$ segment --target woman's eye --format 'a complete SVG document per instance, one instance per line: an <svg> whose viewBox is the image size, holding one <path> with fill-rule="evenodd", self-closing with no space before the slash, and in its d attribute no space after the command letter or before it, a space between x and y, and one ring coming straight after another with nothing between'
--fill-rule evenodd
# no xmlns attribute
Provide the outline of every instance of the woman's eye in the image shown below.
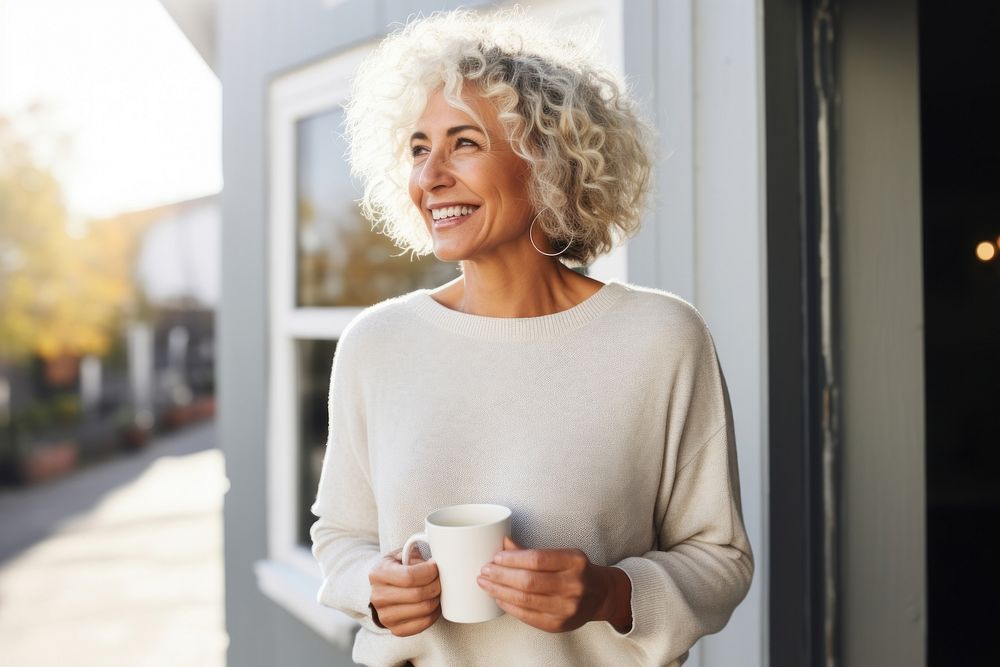
<svg viewBox="0 0 1000 667"><path fill-rule="evenodd" d="M463 137L459 137L456 141L455 147L458 148L469 146L476 148L480 148L480 145L475 141L471 139ZM411 146L411 156L415 158L426 155L431 150L426 146L421 145Z"/></svg>

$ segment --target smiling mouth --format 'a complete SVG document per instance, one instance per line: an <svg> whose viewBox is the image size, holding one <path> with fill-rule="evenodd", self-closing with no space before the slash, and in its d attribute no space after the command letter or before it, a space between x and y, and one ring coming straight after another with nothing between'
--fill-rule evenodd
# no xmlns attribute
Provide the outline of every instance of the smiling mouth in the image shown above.
<svg viewBox="0 0 1000 667"><path fill-rule="evenodd" d="M431 209L431 216L435 224L440 223L447 223L456 221L460 218L464 218L470 215L480 208L477 206L446 206L442 208Z"/></svg>
<svg viewBox="0 0 1000 667"><path fill-rule="evenodd" d="M434 228L440 228L454 226L463 222L480 207L463 205L461 206L454 206L435 209L431 209L431 212Z"/></svg>

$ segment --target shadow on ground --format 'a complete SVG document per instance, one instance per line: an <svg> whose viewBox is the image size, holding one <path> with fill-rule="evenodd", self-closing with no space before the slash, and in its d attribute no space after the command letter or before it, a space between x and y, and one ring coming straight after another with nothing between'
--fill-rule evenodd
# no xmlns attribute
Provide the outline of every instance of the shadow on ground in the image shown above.
<svg viewBox="0 0 1000 667"><path fill-rule="evenodd" d="M67 477L31 487L14 488L6 487L0 493L0 566L33 545L50 536L66 521L81 515L95 507L109 492L135 481L158 459L165 456L183 456L215 447L214 421L187 428L155 439L144 449L82 468Z"/></svg>

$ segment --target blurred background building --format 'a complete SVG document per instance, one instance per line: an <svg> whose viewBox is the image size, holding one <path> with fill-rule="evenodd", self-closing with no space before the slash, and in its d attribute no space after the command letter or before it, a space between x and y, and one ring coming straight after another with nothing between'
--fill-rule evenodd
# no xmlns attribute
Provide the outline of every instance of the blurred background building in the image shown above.
<svg viewBox="0 0 1000 667"><path fill-rule="evenodd" d="M26 257L9 278L5 302L7 352L0 360L0 413L6 415L0 452L0 470L7 484L40 482L64 474L83 462L101 459L120 449L142 446L154 431L172 428L214 415L215 355L214 316L218 298L218 251L219 213L217 196L91 220L86 238L71 240L65 255L46 258L26 254L29 249L42 250L24 241L25 220L12 213L5 219L19 228L6 236L8 251ZM83 260L77 274L52 275L53 265ZM62 282L62 289L46 292L54 279ZM51 299L52 307L43 311L40 306L45 299ZM51 339L52 352L43 345Z"/></svg>
<svg viewBox="0 0 1000 667"><path fill-rule="evenodd" d="M212 426L215 401L215 314L219 297L220 92L218 79L157 0L108 0L85 4L56 0L0 0L0 664L41 666L73 660L82 664L222 664L226 640L222 617L221 501L226 481Z"/></svg>
<svg viewBox="0 0 1000 667"><path fill-rule="evenodd" d="M0 95L0 454L0 480L7 483L40 482L125 447L138 447L158 428L180 425L197 405L203 417L212 412L214 387L214 315L219 293L219 202L216 194L191 199L187 192L218 190L219 148L205 141L219 125L218 82L158 2L103 2L86 10L54 0L25 4L6 0L0 6L4 65ZM150 81L149 73L166 67L169 73ZM193 110L207 111L192 119L184 117Z"/></svg>

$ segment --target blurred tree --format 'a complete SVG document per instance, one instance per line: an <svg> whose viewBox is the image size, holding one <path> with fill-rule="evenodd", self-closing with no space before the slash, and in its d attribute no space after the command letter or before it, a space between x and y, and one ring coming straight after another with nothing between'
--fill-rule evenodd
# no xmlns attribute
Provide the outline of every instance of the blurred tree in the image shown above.
<svg viewBox="0 0 1000 667"><path fill-rule="evenodd" d="M74 222L66 208L60 184L50 170L39 165L28 142L20 134L11 120L0 115L0 356L9 360L19 360L35 354L47 359L88 354L103 355L110 347L116 335L123 308L133 300L131 269L136 240L135 234L118 228L110 221L86 225Z"/></svg>

